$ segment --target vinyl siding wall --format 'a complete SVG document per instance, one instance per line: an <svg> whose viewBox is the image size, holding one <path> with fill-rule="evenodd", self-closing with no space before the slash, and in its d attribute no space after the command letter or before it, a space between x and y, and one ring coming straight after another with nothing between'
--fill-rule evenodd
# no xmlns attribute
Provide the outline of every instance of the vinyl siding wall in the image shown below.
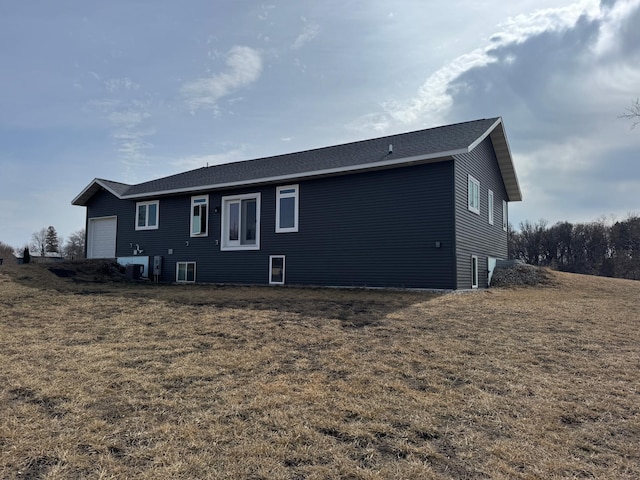
<svg viewBox="0 0 640 480"><path fill-rule="evenodd" d="M209 194L208 237L190 238L191 196L161 197L159 208L159 226L157 230L135 231L135 201L120 201L106 192L100 192L91 199L87 211L88 217L118 215L117 256L132 256L131 244L139 244L144 256L163 255L161 281L175 281L176 262L196 261L197 282L265 284L269 283L269 255L286 255L286 284L431 288L455 288L453 161L308 180L299 182L299 232L275 233L276 187L287 183L224 191L200 192ZM215 206L220 209L223 196L261 192L261 224L260 251L220 251L221 213L214 213Z"/></svg>
<svg viewBox="0 0 640 480"><path fill-rule="evenodd" d="M457 268L457 289L471 288L471 255L478 256L478 284L480 288L487 287L488 263L488 256L506 260L508 254L507 245L507 233L502 228L502 201L508 198L490 138L487 138L470 153L455 156L456 203L456 246ZM480 215L468 210L468 174L480 182ZM494 225L489 224L488 203L488 190L492 190L494 197Z"/></svg>

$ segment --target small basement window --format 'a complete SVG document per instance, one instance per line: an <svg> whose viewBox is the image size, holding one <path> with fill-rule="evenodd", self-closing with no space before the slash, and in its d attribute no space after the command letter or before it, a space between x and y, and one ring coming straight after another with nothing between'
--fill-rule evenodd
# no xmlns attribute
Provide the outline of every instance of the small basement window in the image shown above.
<svg viewBox="0 0 640 480"><path fill-rule="evenodd" d="M196 278L196 262L177 262L176 267L176 282L181 283L194 283Z"/></svg>
<svg viewBox="0 0 640 480"><path fill-rule="evenodd" d="M478 257L474 255L471 258L471 287L474 288L478 288Z"/></svg>
<svg viewBox="0 0 640 480"><path fill-rule="evenodd" d="M269 257L269 284L285 284L285 256L281 255L273 255Z"/></svg>

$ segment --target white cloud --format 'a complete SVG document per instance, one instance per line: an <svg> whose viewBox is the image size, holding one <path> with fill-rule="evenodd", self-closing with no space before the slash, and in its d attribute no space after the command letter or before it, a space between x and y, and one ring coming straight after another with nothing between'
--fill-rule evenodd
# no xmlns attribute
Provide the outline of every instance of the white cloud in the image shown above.
<svg viewBox="0 0 640 480"><path fill-rule="evenodd" d="M150 117L150 113L139 111L130 110L126 111L115 111L109 114L108 119L114 126L124 128L132 128L140 124L144 120Z"/></svg>
<svg viewBox="0 0 640 480"><path fill-rule="evenodd" d="M306 44L314 39L318 34L320 30L319 25L315 24L305 24L302 32L295 40L291 48L295 50L302 48Z"/></svg>
<svg viewBox="0 0 640 480"><path fill-rule="evenodd" d="M117 93L123 91L135 90L139 89L140 85L134 82L128 77L118 78L106 80L104 83L106 90L110 93Z"/></svg>
<svg viewBox="0 0 640 480"><path fill-rule="evenodd" d="M217 111L217 104L220 99L256 81L260 76L262 69L262 60L258 51L246 46L235 46L228 52L226 63L228 68L225 72L217 74L209 78L201 78L185 84L181 87L181 92L192 112L196 111L201 108L207 108Z"/></svg>

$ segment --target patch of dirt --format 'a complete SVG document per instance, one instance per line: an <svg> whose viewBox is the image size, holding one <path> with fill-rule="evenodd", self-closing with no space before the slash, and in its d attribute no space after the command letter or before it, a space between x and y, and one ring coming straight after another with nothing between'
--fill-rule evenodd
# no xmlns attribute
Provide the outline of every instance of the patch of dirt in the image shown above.
<svg viewBox="0 0 640 480"><path fill-rule="evenodd" d="M61 278L70 278L75 281L86 282L94 282L125 281L125 268L115 262L103 260L83 260L81 261L74 261L58 263L49 267L49 271Z"/></svg>

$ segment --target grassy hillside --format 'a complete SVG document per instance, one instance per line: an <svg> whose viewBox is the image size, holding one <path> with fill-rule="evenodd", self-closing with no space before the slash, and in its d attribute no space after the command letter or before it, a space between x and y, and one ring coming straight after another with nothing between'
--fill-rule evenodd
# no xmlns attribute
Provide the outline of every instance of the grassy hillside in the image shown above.
<svg viewBox="0 0 640 480"><path fill-rule="evenodd" d="M315 289L137 285L59 278L38 265L0 266L0 478L143 478L154 479L197 478L269 479L486 478L640 478L640 282L552 273L551 284L534 288L498 289L460 294Z"/></svg>

